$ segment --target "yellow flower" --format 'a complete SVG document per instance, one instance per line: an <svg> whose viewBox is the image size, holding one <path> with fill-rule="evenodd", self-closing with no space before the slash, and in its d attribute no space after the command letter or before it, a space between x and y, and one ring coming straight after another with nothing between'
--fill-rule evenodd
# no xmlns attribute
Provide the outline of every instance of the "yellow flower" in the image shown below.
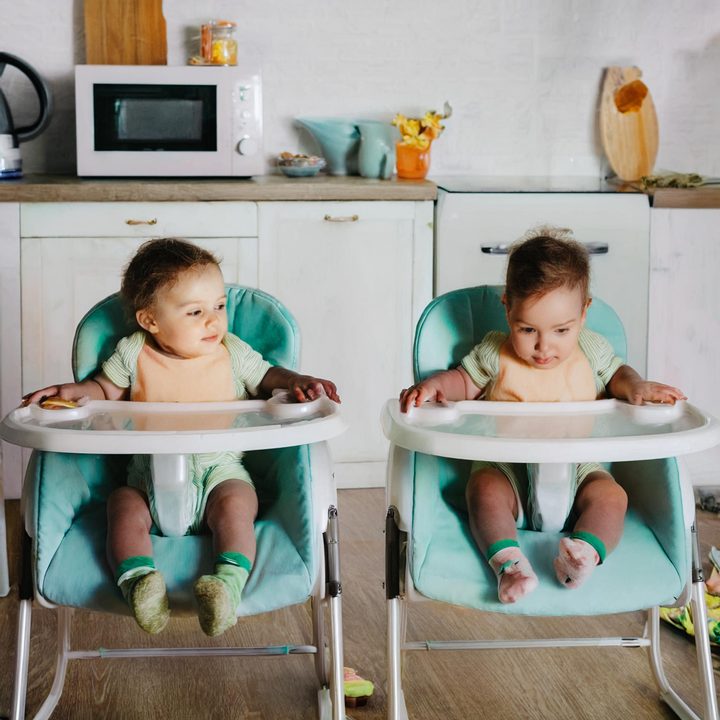
<svg viewBox="0 0 720 720"><path fill-rule="evenodd" d="M423 117L420 121L421 125L426 128L430 127L435 128L441 131L443 128L440 124L440 120L443 119L441 115L437 114L433 111L428 111Z"/></svg>
<svg viewBox="0 0 720 720"><path fill-rule="evenodd" d="M430 138L423 134L424 135L408 136L403 138L403 144L407 146L413 147L421 150L425 150L429 147L431 142Z"/></svg>

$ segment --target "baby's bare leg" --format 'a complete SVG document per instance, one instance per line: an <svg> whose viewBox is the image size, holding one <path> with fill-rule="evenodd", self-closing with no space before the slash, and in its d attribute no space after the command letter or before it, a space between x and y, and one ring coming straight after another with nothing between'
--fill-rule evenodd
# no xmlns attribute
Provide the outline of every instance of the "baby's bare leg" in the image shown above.
<svg viewBox="0 0 720 720"><path fill-rule="evenodd" d="M592 573L595 567L604 559L598 551L598 544L594 541L594 537L601 541L600 551L609 554L615 549L622 536L625 515L627 508L627 496L622 487L617 484L610 474L604 471L596 471L589 474L578 490L574 505L575 512L579 515L571 536L560 541L559 557L555 561L555 568L558 580L568 588L578 588Z"/></svg>
<svg viewBox="0 0 720 720"><path fill-rule="evenodd" d="M153 634L161 631L168 622L170 614L164 579L161 573L155 570L152 558L152 544L150 535L152 520L146 495L136 488L126 486L117 489L109 496L107 505L108 527L106 552L108 560L122 593L129 605L138 624L146 631Z"/></svg>
<svg viewBox="0 0 720 720"><path fill-rule="evenodd" d="M513 603L532 592L538 584L537 577L517 544L517 534L516 523L518 513L517 500L510 481L502 472L494 468L481 468L472 474L465 489L472 535L498 577L498 596L502 603ZM502 546L503 541L511 541L510 545ZM495 550L493 546L500 542L500 549Z"/></svg>
<svg viewBox="0 0 720 720"><path fill-rule="evenodd" d="M152 557L152 545L150 534L152 527L152 521L147 498L140 490L129 486L124 486L115 490L108 498L107 507L108 526L106 551L109 564L114 574L122 561L135 556L147 556Z"/></svg>
<svg viewBox="0 0 720 720"><path fill-rule="evenodd" d="M257 498L253 485L238 478L224 481L211 492L206 505L205 519L213 535L213 544L216 555L214 574L201 576L195 584L194 591L198 604L200 625L208 636L218 636L236 623L236 612L255 557L256 547L254 524L258 507Z"/></svg>
<svg viewBox="0 0 720 720"><path fill-rule="evenodd" d="M254 487L246 481L236 479L224 481L211 492L207 502L205 514L207 524L213 534L213 547L216 555L227 552L240 553L253 562L255 557L256 547L254 524L258 508L257 496Z"/></svg>

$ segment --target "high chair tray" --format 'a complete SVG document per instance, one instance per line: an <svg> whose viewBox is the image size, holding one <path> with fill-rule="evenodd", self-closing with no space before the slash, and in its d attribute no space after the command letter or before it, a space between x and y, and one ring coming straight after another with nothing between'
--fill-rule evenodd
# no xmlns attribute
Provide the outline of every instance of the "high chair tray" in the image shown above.
<svg viewBox="0 0 720 720"><path fill-rule="evenodd" d="M546 463L605 462L656 459L698 452L720 444L720 421L689 403L632 405L614 398L590 402L538 403L464 401L446 404L427 403L401 414L399 400L389 400L384 407L381 419L384 433L391 442L406 449L442 457L503 462Z"/></svg>
<svg viewBox="0 0 720 720"><path fill-rule="evenodd" d="M0 438L13 444L53 452L88 454L190 454L210 452L239 451L296 446L327 440L344 432L346 427L338 405L324 396L307 403L288 402L286 397L276 396L269 400L253 400L218 403L145 403L121 401L90 401L78 408L53 410L41 408L36 404L16 409L7 415L0 426Z"/></svg>

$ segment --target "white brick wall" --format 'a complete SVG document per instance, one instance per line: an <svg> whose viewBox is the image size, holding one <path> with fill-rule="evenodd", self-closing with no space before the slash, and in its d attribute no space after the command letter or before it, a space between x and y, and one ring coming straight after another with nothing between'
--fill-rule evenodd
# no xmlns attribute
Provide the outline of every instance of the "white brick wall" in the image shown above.
<svg viewBox="0 0 720 720"><path fill-rule="evenodd" d="M170 64L183 64L196 47L187 40L209 16L237 21L242 55L259 59L264 73L266 150L269 158L279 151L305 149L291 121L297 115L332 115L390 119L396 110L411 115L451 100L455 113L444 136L433 147L433 173L597 175L605 170L594 120L601 67L614 64L638 64L655 99L660 127L658 167L720 175L720 3L714 0L447 0L442 2L395 0L270 0L245 4L234 0L164 0ZM75 164L73 65L85 61L83 6L82 0L0 0L0 48L29 60L48 81L55 97L55 118L47 133L22 148L27 172L74 172ZM17 122L31 121L36 108L29 85L9 70L0 85L9 94Z"/></svg>

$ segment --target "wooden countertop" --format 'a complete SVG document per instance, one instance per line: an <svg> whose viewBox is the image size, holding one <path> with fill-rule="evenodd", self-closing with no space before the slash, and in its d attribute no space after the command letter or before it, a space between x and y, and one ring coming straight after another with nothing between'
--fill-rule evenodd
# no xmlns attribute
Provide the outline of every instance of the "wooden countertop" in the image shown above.
<svg viewBox="0 0 720 720"><path fill-rule="evenodd" d="M438 187L432 182L425 180L387 180L367 179L357 176L340 177L320 176L309 178L293 179L278 175L267 175L249 179L225 178L180 179L176 178L121 178L85 179L74 176L29 174L19 179L0 180L0 202L64 202L223 201L414 201L436 200Z"/></svg>
<svg viewBox="0 0 720 720"><path fill-rule="evenodd" d="M690 208L705 209L720 208L720 185L709 185L696 188L664 188L646 191L652 198L652 208Z"/></svg>

